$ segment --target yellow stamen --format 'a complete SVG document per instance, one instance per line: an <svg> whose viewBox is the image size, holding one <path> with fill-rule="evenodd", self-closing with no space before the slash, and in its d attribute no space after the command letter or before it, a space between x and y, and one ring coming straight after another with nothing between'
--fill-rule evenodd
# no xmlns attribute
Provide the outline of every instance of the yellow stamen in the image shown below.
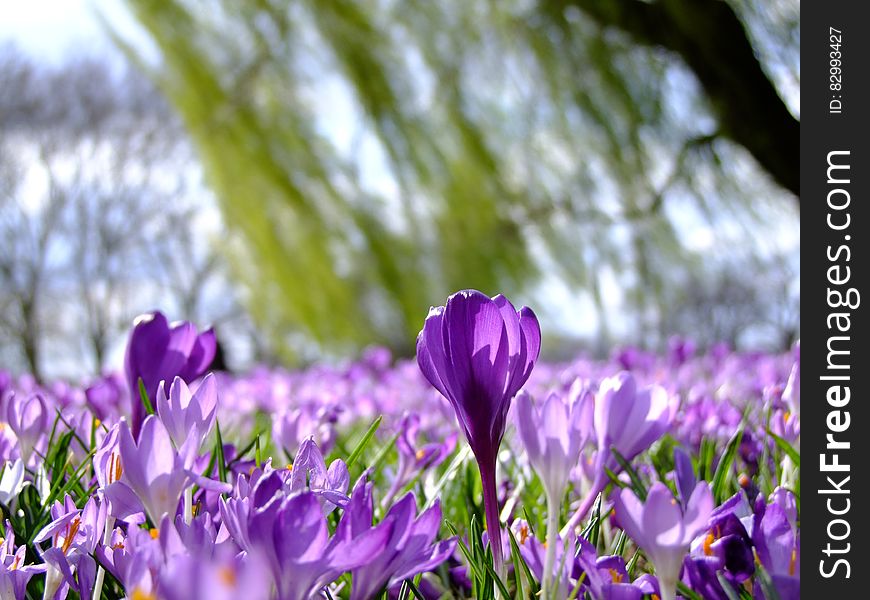
<svg viewBox="0 0 870 600"><path fill-rule="evenodd" d="M74 539L80 527L80 519L77 515L67 526L66 532L61 549L64 554L66 554L71 546Z"/></svg>
<svg viewBox="0 0 870 600"><path fill-rule="evenodd" d="M293 465L292 463L288 463L286 466L286 470L291 471L292 471L293 467Z"/></svg>
<svg viewBox="0 0 870 600"><path fill-rule="evenodd" d="M159 530L156 528L150 528L149 533L152 539L157 539L159 536Z"/></svg>
<svg viewBox="0 0 870 600"><path fill-rule="evenodd" d="M138 586L133 592L131 600L156 600L156 595L152 592L147 592Z"/></svg>
<svg viewBox="0 0 870 600"><path fill-rule="evenodd" d="M100 427L100 426L102 423L100 419L96 418L94 421L94 427Z"/></svg>
<svg viewBox="0 0 870 600"><path fill-rule="evenodd" d="M524 545L530 535L529 527L524 523L520 528L520 545Z"/></svg>
<svg viewBox="0 0 870 600"><path fill-rule="evenodd" d="M112 483L120 480L123 471L122 468L120 456L113 452L110 456L110 461L108 471L108 482Z"/></svg>
<svg viewBox="0 0 870 600"><path fill-rule="evenodd" d="M789 423L789 419L790 420L792 415L791 415L790 411L785 411L784 416L784 423L787 424Z"/></svg>
<svg viewBox="0 0 870 600"><path fill-rule="evenodd" d="M231 568L227 567L221 567L218 571L218 580L222 583L227 587L231 588L235 588L237 580L236 574Z"/></svg>
<svg viewBox="0 0 870 600"><path fill-rule="evenodd" d="M17 570L22 556L17 554L14 559L12 564L10 566L10 570Z"/></svg>
<svg viewBox="0 0 870 600"><path fill-rule="evenodd" d="M660 600L660 598L657 594L653 593L651 596L651 600Z"/></svg>
<svg viewBox="0 0 870 600"><path fill-rule="evenodd" d="M422 460L425 456L426 452L422 449L418 449L415 455L417 460Z"/></svg>
<svg viewBox="0 0 870 600"><path fill-rule="evenodd" d="M706 556L710 556L714 553L711 548L712 543L716 541L716 539L713 533L709 533L705 538L703 544L703 551Z"/></svg>
<svg viewBox="0 0 870 600"><path fill-rule="evenodd" d="M112 548L113 550L117 550L124 549L124 547L125 547L123 542L118 542L114 544L113 543Z"/></svg>
<svg viewBox="0 0 870 600"><path fill-rule="evenodd" d="M624 575L611 568L612 569L608 569L609 572L613 583L621 583L624 578Z"/></svg>
<svg viewBox="0 0 870 600"><path fill-rule="evenodd" d="M793 548L791 554L789 565L789 575L794 576L796 567L797 553L796 548Z"/></svg>

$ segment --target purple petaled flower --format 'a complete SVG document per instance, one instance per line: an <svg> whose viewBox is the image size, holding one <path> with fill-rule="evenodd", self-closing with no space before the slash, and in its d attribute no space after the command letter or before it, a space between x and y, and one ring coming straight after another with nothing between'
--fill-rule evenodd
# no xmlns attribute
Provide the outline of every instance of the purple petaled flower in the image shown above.
<svg viewBox="0 0 870 600"><path fill-rule="evenodd" d="M390 488L381 501L383 507L389 506L394 498L413 476L427 469L433 469L442 463L455 449L457 433L453 432L441 442L434 442L418 445L417 440L420 429L420 416L416 413L404 415L398 426L399 435L396 441L399 461L396 474Z"/></svg>
<svg viewBox="0 0 870 600"><path fill-rule="evenodd" d="M216 338L211 328L199 334L196 327L189 322L169 323L162 313L156 311L136 318L129 338L125 358L125 369L131 396L132 409L131 420L133 435L137 437L145 417L145 408L140 400L139 383L141 378L149 398L154 401L160 381L171 381L177 376L189 383L203 374L213 360L216 349Z"/></svg>
<svg viewBox="0 0 870 600"><path fill-rule="evenodd" d="M304 491L278 502L274 502L254 515L250 524L250 536L253 546L251 553L252 560L263 560L272 573L278 600L306 600L345 571L355 568L369 561L383 551L390 533L389 529L372 529L352 539L341 538L338 534L330 538L326 519L322 511L318 498L311 492Z"/></svg>
<svg viewBox="0 0 870 600"><path fill-rule="evenodd" d="M590 395L581 393L579 401L570 403L557 394L551 394L540 409L534 406L530 394L523 392L517 397L516 424L531 464L538 474L544 486L547 504L547 551L542 582L542 597L549 598L550 578L558 544L558 520L563 493L572 469L577 465L581 451L592 434L592 404Z"/></svg>
<svg viewBox="0 0 870 600"><path fill-rule="evenodd" d="M90 597L93 590L96 572L96 564L91 555L95 550L106 521L106 505L95 497L91 497L80 512L71 497L67 494L63 503L55 502L50 511L53 520L39 532L34 540L37 544L46 540L51 540L51 545L48 549L37 548L46 567L45 597L65 597L67 586L75 590L83 598Z"/></svg>
<svg viewBox="0 0 870 600"><path fill-rule="evenodd" d="M517 396L515 418L518 431L527 452L529 461L538 474L548 495L560 500L572 469L576 466L581 451L593 433L592 422L592 404L589 396L582 396L578 402L570 404L558 394L551 394L541 407L536 407L529 393L523 392Z"/></svg>
<svg viewBox="0 0 870 600"><path fill-rule="evenodd" d="M684 510L664 483L657 482L652 485L645 503L637 498L631 490L623 489L614 498L615 519L625 531L643 550L655 566L657 577L661 586L662 600L673 600L682 563L693 539L705 529L713 509L713 498L708 484L702 480L696 486Z"/></svg>
<svg viewBox="0 0 870 600"><path fill-rule="evenodd" d="M563 529L563 533L569 528L575 527L591 507L597 496L610 481L605 468L617 474L621 469L610 448L615 448L624 459L630 460L647 449L666 432L676 412L677 406L664 388L656 384L640 389L631 373L623 372L603 380L596 396L594 411L594 426L597 437L598 450L595 463L595 476L589 493Z"/></svg>
<svg viewBox="0 0 870 600"><path fill-rule="evenodd" d="M763 501L759 501L752 536L758 559L769 574L777 593L782 600L796 600L800 598L800 537L789 517L789 511L780 504L773 502L765 507ZM760 598L766 597L757 581L755 595Z"/></svg>
<svg viewBox="0 0 870 600"><path fill-rule="evenodd" d="M5 526L6 536L0 544L0 598L13 600L23 600L26 596L26 587L31 577L35 574L45 572L47 564L31 565L24 565L27 546L22 544L15 551L15 534L11 524L7 519Z"/></svg>
<svg viewBox="0 0 870 600"><path fill-rule="evenodd" d="M320 499L323 504L325 514L329 514L337 506L345 506L349 500L346 494L350 481L348 469L344 461L340 459L334 460L327 469L323 455L311 436L302 443L296 456L296 460L292 467L290 478L290 492L296 492L308 488Z"/></svg>
<svg viewBox="0 0 870 600"><path fill-rule="evenodd" d="M433 507L416 516L416 500L412 493L408 493L390 508L383 520L376 526L372 528L373 502L371 491L372 484L361 480L354 487L350 503L336 531L335 538L353 548L357 547L357 540L367 539L377 532L383 536L384 544L370 554L367 559L352 569L353 586L350 600L365 600L376 597L381 590L421 573L434 569L448 558L455 550L455 539L434 543L440 527L441 517L440 505L437 501Z"/></svg>
<svg viewBox="0 0 870 600"><path fill-rule="evenodd" d="M217 404L217 390L214 374L209 374L203 379L193 395L182 378L176 377L172 382L168 399L165 393L165 381L159 384L156 399L157 414L164 425L174 445L182 456L185 466L190 469L200 447L214 426Z"/></svg>
<svg viewBox="0 0 870 600"><path fill-rule="evenodd" d="M495 478L497 453L504 433L506 417L511 400L528 379L540 352L540 328L536 317L531 309L524 307L518 311L502 294L491 298L476 290L464 290L449 296L445 306L431 308L417 340L417 362L424 376L452 405L462 429L478 463L482 481L487 529L492 540L493 559L498 572L502 570L502 551Z"/></svg>
<svg viewBox="0 0 870 600"><path fill-rule="evenodd" d="M170 563L160 574L158 585L159 597L168 600L236 600L243 597L247 600L269 600L271 590L262 582L270 576L264 564L255 560L248 560L243 556L222 555L215 557L204 557L200 555L181 555Z"/></svg>
<svg viewBox="0 0 870 600"><path fill-rule="evenodd" d="M113 510L112 516L122 518L143 510L154 524L158 524L164 515L174 516L184 488L191 482L190 474L184 467L182 459L173 447L168 433L162 422L155 415L148 415L136 443L125 420L119 423L118 444L121 466L121 478L110 484L105 491Z"/></svg>
<svg viewBox="0 0 870 600"><path fill-rule="evenodd" d="M17 437L22 460L27 463L34 449L41 437L49 431L51 426L51 415L48 410L43 396L39 393L31 394L23 398L13 393L8 399L6 405L6 419L10 427Z"/></svg>

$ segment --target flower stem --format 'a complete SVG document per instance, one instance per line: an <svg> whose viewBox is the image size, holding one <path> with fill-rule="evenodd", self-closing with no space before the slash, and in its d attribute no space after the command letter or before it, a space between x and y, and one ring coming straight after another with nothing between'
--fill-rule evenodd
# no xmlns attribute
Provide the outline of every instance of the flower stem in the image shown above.
<svg viewBox="0 0 870 600"><path fill-rule="evenodd" d="M547 508L548 512L547 523L546 554L542 579L541 599L546 600L552 595L555 597L555 592L550 592L550 584L551 580L558 581L558 577L554 578L553 571L556 553L556 546L559 542L558 522L559 512L558 502L556 500L556 496L548 492L547 495ZM553 585L554 590L558 588L558 585Z"/></svg>
<svg viewBox="0 0 870 600"><path fill-rule="evenodd" d="M505 574L503 560L497 491L495 474L496 468L495 460L491 460L491 464L479 463L483 495L486 527L493 556L494 570L503 579Z"/></svg>
<svg viewBox="0 0 870 600"><path fill-rule="evenodd" d="M101 564L98 568L94 585L92 600L99 600L102 596L102 590L105 574L105 570ZM103 538L102 544L105 547L110 545L113 528L114 528L115 518L107 515L104 527Z"/></svg>
<svg viewBox="0 0 870 600"><path fill-rule="evenodd" d="M183 501L184 499L183 510L184 520L185 524L190 525L192 521L193 515L193 504L192 502L193 488L189 486L184 491Z"/></svg>
<svg viewBox="0 0 870 600"><path fill-rule="evenodd" d="M667 579L663 578L659 578L659 584L661 595L661 600L675 600L676 596L676 581L671 581Z"/></svg>

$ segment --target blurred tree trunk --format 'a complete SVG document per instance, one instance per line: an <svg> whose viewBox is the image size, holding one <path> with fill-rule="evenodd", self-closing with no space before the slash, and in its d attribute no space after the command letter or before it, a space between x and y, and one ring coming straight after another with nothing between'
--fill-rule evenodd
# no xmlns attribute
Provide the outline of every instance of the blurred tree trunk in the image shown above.
<svg viewBox="0 0 870 600"><path fill-rule="evenodd" d="M621 29L639 44L662 47L678 54L699 80L719 121L720 134L745 147L778 184L793 193L799 203L799 121L791 114L759 62L742 23L728 2L721 0L706 0L645 2L638 0L554 0L553 5L560 9L574 5L603 26Z"/></svg>

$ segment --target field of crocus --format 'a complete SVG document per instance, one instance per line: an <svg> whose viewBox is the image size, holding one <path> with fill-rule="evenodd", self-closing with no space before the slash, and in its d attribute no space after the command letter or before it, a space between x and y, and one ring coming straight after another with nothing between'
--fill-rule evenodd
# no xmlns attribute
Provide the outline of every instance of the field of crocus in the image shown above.
<svg viewBox="0 0 870 600"><path fill-rule="evenodd" d="M263 599L497 598L686 599L799 598L800 546L800 349L781 355L735 353L721 346L699 354L688 340L673 340L666 352L654 354L632 348L616 349L608 361L578 359L558 364L540 361L541 332L531 308L516 309L506 298L462 290L422 317L416 360L394 360L385 349L371 349L354 362L295 371L261 368L242 375L208 371L216 349L214 334L187 322L171 323L159 312L139 318L130 331L123 372L77 386L59 382L42 385L0 373L0 502L3 514L0 553L0 598Z"/></svg>

